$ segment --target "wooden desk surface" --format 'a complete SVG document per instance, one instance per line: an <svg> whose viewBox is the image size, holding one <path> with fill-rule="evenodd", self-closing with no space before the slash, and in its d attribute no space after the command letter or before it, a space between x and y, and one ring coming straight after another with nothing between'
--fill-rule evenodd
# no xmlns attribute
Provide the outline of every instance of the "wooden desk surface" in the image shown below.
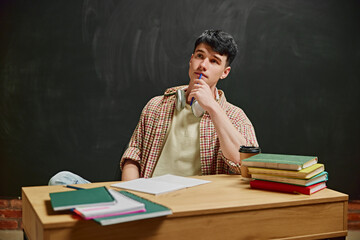
<svg viewBox="0 0 360 240"><path fill-rule="evenodd" d="M136 194L169 207L173 210L173 215L149 220L143 220L103 227L92 221L79 220L67 212L54 212L51 207L49 192L74 191L62 186L23 187L23 220L24 228L30 240L39 239L60 239L53 236L69 236L73 239L87 239L91 236L95 237L96 233L111 229L120 233L129 232L133 226L135 232L139 229L146 229L145 225L156 222L156 231L132 233L126 236L136 239L152 236L152 238L168 238L172 234L181 238L189 234L187 230L195 232L188 236L193 237L198 230L201 236L220 237L224 238L228 231L232 234L237 234L237 239L245 239L252 235L256 239L272 238L293 239L317 239L317 237L332 237L347 236L347 207L348 195L328 189L323 190L310 196L306 195L281 193L250 189L249 184L245 182L237 175L213 175L197 177L212 181L211 183L156 196L148 194L135 192ZM87 188L98 186L110 186L113 182L78 185L82 187ZM107 238L105 232L100 235L101 239L111 239L111 235ZM74 231L75 227L84 231ZM90 235L85 233L95 232ZM220 231L221 235L215 234Z"/></svg>

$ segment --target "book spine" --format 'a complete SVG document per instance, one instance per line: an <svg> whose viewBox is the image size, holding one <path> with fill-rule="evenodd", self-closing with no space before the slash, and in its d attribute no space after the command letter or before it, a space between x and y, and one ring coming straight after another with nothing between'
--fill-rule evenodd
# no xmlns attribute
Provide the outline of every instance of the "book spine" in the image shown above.
<svg viewBox="0 0 360 240"><path fill-rule="evenodd" d="M301 170L302 168L302 166L301 165L291 164L280 163L268 162L250 162L252 161L245 162L245 159L243 162L244 166L253 167L259 167L271 169L275 169L290 170Z"/></svg>
<svg viewBox="0 0 360 240"><path fill-rule="evenodd" d="M261 169L261 170L254 168L249 169L249 173L252 174L261 174L272 175L281 177L285 177L302 179L306 179L306 177L307 173L301 173L298 171L294 171L271 169L267 169L265 170ZM283 171L285 172L282 172Z"/></svg>
<svg viewBox="0 0 360 240"><path fill-rule="evenodd" d="M141 209L141 210L132 211L117 213L104 214L100 215L86 217L80 213L75 210L73 211L79 214L81 216L86 220L90 220L96 218L102 218L116 216L131 214L143 212L147 212L146 211L145 209Z"/></svg>
<svg viewBox="0 0 360 240"><path fill-rule="evenodd" d="M276 191L290 193L300 193L308 195L310 195L310 191L308 188L300 186L289 184L279 183L275 182L271 182L259 180L254 180L250 182L251 189L252 188L259 189Z"/></svg>

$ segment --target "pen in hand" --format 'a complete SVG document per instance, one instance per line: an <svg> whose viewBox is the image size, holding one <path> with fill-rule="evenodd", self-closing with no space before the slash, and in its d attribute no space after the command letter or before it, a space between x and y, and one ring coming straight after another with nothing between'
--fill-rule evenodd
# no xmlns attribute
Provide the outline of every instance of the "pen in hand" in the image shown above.
<svg viewBox="0 0 360 240"><path fill-rule="evenodd" d="M192 106L194 100L194 96L191 100L190 106ZM199 79L201 79L202 75L203 74L200 74Z"/></svg>

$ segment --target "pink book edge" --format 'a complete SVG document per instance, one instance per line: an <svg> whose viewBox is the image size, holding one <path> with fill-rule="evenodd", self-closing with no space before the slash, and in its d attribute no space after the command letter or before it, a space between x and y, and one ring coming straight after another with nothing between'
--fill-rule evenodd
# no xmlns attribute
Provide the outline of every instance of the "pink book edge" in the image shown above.
<svg viewBox="0 0 360 240"><path fill-rule="evenodd" d="M90 220L96 218L103 218L107 217L123 215L136 213L145 212L146 210L147 209L142 209L140 210L124 212L114 213L99 215L89 217L85 217L81 215L78 211L74 210L75 213L81 216L82 216L82 218L86 220Z"/></svg>

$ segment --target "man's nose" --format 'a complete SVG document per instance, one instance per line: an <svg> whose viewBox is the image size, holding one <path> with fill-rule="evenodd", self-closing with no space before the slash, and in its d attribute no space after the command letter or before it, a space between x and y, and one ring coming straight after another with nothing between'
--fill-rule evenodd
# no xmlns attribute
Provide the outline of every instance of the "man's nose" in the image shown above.
<svg viewBox="0 0 360 240"><path fill-rule="evenodd" d="M203 60L200 64L201 68L204 70L206 70L209 63L209 62L208 58L207 58L203 59Z"/></svg>

